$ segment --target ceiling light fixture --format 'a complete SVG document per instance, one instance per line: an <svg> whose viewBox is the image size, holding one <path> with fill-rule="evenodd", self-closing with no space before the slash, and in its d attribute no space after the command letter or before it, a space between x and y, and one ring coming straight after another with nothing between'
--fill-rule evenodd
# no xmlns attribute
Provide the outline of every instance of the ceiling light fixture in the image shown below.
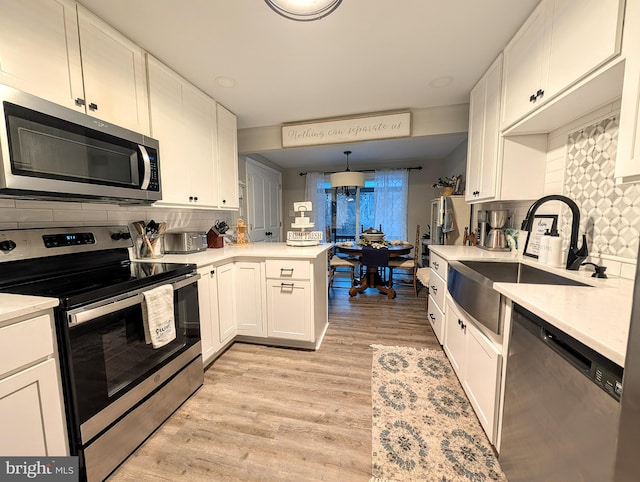
<svg viewBox="0 0 640 482"><path fill-rule="evenodd" d="M364 173L355 171L350 171L349 166L349 155L353 152L349 151L344 151L346 158L346 170L344 171L330 174L330 186L333 188L337 188L337 193L349 196L354 196L358 186L362 188L365 184ZM350 191L353 187L353 192Z"/></svg>
<svg viewBox="0 0 640 482"><path fill-rule="evenodd" d="M265 0L268 6L278 14L286 18L297 21L311 21L320 19L332 13L340 4L343 0Z"/></svg>

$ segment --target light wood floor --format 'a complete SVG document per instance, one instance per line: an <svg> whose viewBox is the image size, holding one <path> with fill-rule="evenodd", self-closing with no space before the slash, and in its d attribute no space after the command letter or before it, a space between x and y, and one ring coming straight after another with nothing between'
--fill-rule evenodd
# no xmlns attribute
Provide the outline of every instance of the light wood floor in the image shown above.
<svg viewBox="0 0 640 482"><path fill-rule="evenodd" d="M329 314L330 326L320 350L315 352L237 343L232 346L205 371L204 386L177 411L111 476L109 482L158 480L175 481L368 481L370 477L371 453L371 344L378 344L440 349L426 318L424 301L425 289L415 299L412 286L397 286L399 293L394 301L373 290L349 299L347 285L341 280L331 291Z"/></svg>

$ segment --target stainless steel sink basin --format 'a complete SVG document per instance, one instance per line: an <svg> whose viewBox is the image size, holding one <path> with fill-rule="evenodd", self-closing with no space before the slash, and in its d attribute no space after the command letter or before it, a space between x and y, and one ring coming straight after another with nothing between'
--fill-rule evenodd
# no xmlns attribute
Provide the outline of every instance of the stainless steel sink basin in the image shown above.
<svg viewBox="0 0 640 482"><path fill-rule="evenodd" d="M502 328L500 308L500 294L492 288L494 283L501 282L589 287L589 285L524 264L516 262L468 261L449 261L448 290L452 297L459 305L479 322L497 334L502 333Z"/></svg>

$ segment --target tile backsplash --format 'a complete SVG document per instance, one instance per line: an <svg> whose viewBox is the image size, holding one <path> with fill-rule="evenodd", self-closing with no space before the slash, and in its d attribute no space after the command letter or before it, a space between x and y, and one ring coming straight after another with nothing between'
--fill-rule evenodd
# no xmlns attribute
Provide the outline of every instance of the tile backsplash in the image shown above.
<svg viewBox="0 0 640 482"><path fill-rule="evenodd" d="M640 184L616 185L614 176L620 104L615 102L548 134L547 163L544 191L544 195L562 194L574 200L581 212L580 235L586 234L590 256L588 260L606 266L609 274L634 279L640 235ZM510 213L510 225L518 228L533 200L514 202L495 202L476 205L475 209L507 209ZM566 250L570 236L571 212L563 203L549 202L540 207L539 213L560 214L559 223Z"/></svg>
<svg viewBox="0 0 640 482"><path fill-rule="evenodd" d="M568 137L566 149L566 170L564 186L564 194L576 201L581 213L581 231L587 235L591 252L631 259L637 258L640 235L640 188L639 184L616 185L614 173L618 132L618 117L613 116L572 133ZM565 228L571 216L564 211Z"/></svg>
<svg viewBox="0 0 640 482"><path fill-rule="evenodd" d="M231 225L233 221L234 212L188 209L172 209L150 206L122 206L111 204L74 202L42 201L0 199L0 229L8 229L59 226L126 224L130 226L133 222L141 220L148 221L152 219L158 222L167 222L167 231L184 231L188 230L207 231L211 228L216 220L224 220Z"/></svg>

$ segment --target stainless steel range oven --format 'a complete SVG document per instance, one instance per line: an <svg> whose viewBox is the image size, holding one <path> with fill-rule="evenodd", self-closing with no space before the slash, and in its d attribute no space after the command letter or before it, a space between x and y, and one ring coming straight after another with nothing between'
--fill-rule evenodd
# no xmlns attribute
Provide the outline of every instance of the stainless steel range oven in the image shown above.
<svg viewBox="0 0 640 482"><path fill-rule="evenodd" d="M197 287L197 276L194 265L130 262L131 236L126 226L100 227L56 228L0 231L0 291L54 297L61 301L55 312L71 454L80 456L82 477L88 481L103 480L176 409L203 383ZM143 316L144 292L166 284L172 286L175 339L159 348L146 343Z"/></svg>

